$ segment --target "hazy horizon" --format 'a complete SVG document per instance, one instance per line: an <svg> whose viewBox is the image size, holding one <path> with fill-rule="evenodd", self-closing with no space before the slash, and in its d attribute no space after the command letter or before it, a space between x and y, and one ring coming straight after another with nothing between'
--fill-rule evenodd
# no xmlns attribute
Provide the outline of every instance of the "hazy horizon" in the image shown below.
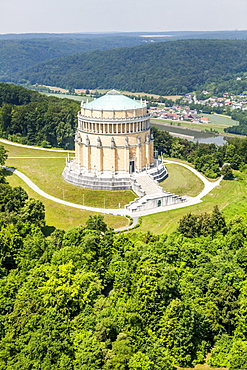
<svg viewBox="0 0 247 370"><path fill-rule="evenodd" d="M92 3L84 0L73 0L69 2L64 0L46 0L40 1L32 0L1 0L0 9L0 34L41 33L106 33L129 32L150 32L199 31L221 31L246 30L247 0L237 0L233 3L229 0L209 0L205 2L197 2L193 0L174 0L172 4L166 0L154 0L150 2L144 2L140 0L96 0Z"/></svg>
<svg viewBox="0 0 247 370"><path fill-rule="evenodd" d="M159 35L165 37L166 35L164 34L179 32L177 33L193 32L197 33L204 32L235 32L247 31L247 25L245 29L239 29L237 30L233 29L211 30L184 30L162 31L151 31L153 30L145 31L102 31L74 32L43 32L12 32L0 33L0 35L18 35L39 34L62 34L90 34L88 35L97 34L120 34L124 33L135 34L133 33L142 34L150 34L150 36L155 37L155 35L160 33L162 35ZM145 35L145 37L148 37L149 35Z"/></svg>

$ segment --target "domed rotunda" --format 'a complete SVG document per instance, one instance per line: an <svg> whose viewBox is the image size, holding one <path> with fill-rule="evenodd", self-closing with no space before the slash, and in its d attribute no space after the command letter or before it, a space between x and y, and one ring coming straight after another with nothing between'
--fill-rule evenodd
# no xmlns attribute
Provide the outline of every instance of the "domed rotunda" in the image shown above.
<svg viewBox="0 0 247 370"><path fill-rule="evenodd" d="M156 173L156 178L158 172L158 181L163 179L165 174L164 167L158 170L158 162L154 158L154 150L153 139L150 129L150 116L147 110L147 106L145 102L131 99L123 95L116 90L112 90L105 95L90 102L82 102L80 111L78 114L78 125L75 137L75 159L68 161L63 172L63 178L68 182L78 186L94 189L114 190L127 189L132 189L138 193L136 186L135 175L144 172Z"/></svg>

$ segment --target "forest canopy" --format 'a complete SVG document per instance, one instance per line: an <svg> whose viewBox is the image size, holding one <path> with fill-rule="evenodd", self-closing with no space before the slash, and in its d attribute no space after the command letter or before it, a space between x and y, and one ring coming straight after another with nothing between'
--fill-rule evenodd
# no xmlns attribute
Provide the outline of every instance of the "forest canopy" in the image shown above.
<svg viewBox="0 0 247 370"><path fill-rule="evenodd" d="M77 54L42 62L29 68L24 68L11 74L11 81L19 83L27 81L32 84L36 83L67 88L104 89L113 88L135 92L143 92L164 95L175 95L203 89L209 89L215 93L228 91L239 93L247 90L246 72L247 68L247 40L205 40L184 40L149 43L141 46L125 47L102 51L97 50L87 53Z"/></svg>
<svg viewBox="0 0 247 370"><path fill-rule="evenodd" d="M106 35L101 34L96 35L70 34L45 34L36 35L38 34L26 35L0 35L0 53L1 57L0 62L0 81L13 81L12 77L14 73L18 73L22 70L41 62L67 55L73 55L79 53L84 53L95 50L103 50L120 47L139 45L148 42L142 38L125 35L126 36Z"/></svg>
<svg viewBox="0 0 247 370"><path fill-rule="evenodd" d="M52 146L67 149L74 149L74 134L77 123L77 116L80 106L79 102L72 100L53 97L48 97L32 90L28 90L22 87L4 83L0 83L0 137L1 137L24 144L35 145L46 147Z"/></svg>
<svg viewBox="0 0 247 370"><path fill-rule="evenodd" d="M181 219L177 231L171 234L154 235L149 231L145 233L116 234L106 224L102 216L91 216L84 226L79 226L68 231L54 230L48 238L45 234L45 211L41 202L29 198L21 187L12 188L2 180L0 185L1 199L0 212L0 370L24 369L59 370L99 369L110 370L173 370L176 366L189 367L203 362L207 354L211 353L208 362L216 367L227 366L231 370L245 370L247 361L246 353L247 303L247 257L246 248L247 224L237 216L228 223L216 206L210 214L197 215L189 214Z"/></svg>

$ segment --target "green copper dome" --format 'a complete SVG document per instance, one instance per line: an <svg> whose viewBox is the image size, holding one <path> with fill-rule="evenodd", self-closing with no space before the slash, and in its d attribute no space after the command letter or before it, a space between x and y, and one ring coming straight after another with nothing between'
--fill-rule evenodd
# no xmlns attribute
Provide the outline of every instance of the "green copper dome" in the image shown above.
<svg viewBox="0 0 247 370"><path fill-rule="evenodd" d="M146 106L145 102L141 102L128 98L129 97L123 95L119 92L115 90L111 90L105 95L101 97L90 102L88 102L84 104L82 102L82 107L88 109L97 110L112 111L116 111L133 110L142 108Z"/></svg>

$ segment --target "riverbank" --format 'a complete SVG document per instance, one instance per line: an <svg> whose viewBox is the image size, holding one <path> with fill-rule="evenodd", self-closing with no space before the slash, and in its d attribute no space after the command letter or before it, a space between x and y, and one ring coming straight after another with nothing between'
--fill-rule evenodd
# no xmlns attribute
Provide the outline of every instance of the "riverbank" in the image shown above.
<svg viewBox="0 0 247 370"><path fill-rule="evenodd" d="M221 133L214 132L210 132L209 127L205 124L196 124L202 126L201 128L195 127L194 128L195 124L181 125L182 121L177 121L170 123L163 120L151 119L151 125L155 126L160 130L164 130L168 132L173 136L175 136L192 141L196 142L197 141L203 143L214 143L218 145L222 145L226 142L225 138L238 137L242 138L246 136L226 133L221 132Z"/></svg>

